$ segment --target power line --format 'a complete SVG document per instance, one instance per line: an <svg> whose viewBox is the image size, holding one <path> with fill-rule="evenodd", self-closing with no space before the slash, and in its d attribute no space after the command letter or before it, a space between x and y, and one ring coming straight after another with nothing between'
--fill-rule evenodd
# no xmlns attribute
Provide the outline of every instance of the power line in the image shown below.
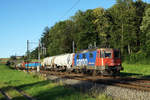
<svg viewBox="0 0 150 100"><path fill-rule="evenodd" d="M69 9L65 12L67 13L63 13L65 14L61 17L60 16L60 20L73 9L80 1L81 0L77 0L73 6Z"/></svg>

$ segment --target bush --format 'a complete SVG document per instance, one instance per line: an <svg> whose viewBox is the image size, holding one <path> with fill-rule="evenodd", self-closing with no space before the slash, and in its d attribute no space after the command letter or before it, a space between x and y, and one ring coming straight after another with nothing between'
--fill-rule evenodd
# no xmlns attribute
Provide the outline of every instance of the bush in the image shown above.
<svg viewBox="0 0 150 100"><path fill-rule="evenodd" d="M150 59L146 53L141 51L138 51L140 52L129 54L131 55L127 55L124 57L124 61L129 64L136 64L134 63L141 64L150 64L149 59Z"/></svg>

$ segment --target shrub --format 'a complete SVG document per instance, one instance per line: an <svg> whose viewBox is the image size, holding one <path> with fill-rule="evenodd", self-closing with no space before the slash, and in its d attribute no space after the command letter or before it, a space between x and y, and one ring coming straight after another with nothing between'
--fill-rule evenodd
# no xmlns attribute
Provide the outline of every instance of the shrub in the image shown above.
<svg viewBox="0 0 150 100"><path fill-rule="evenodd" d="M137 63L140 64L147 64L150 62L148 61L149 59L148 55L144 52L142 51L138 51L137 53L133 53L129 55L127 55L124 57L124 61L129 64L133 64Z"/></svg>

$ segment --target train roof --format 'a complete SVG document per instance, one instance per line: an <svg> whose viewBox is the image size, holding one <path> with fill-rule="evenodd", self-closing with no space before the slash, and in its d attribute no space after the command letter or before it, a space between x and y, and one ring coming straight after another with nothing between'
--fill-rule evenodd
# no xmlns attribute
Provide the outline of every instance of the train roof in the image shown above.
<svg viewBox="0 0 150 100"><path fill-rule="evenodd" d="M118 50L120 49L112 48L96 48L92 49L87 49L78 51L75 53L82 53L89 52L97 50Z"/></svg>

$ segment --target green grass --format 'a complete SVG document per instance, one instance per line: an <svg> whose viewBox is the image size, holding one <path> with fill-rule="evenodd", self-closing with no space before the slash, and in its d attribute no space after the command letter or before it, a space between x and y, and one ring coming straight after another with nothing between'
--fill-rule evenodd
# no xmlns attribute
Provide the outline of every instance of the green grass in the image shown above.
<svg viewBox="0 0 150 100"><path fill-rule="evenodd" d="M112 98L108 97L107 96L102 94L95 97L89 96L88 94L84 94L74 90L75 89L63 87L63 84L55 84L48 80L46 80L42 77L38 76L34 74L29 74L26 72L19 71L11 69L7 66L3 65L0 65L0 88L9 94L9 95L13 97L13 100L25 100L25 98L19 93L13 89L11 88L14 87L15 87L22 90L26 93L38 99L39 100L112 100ZM124 77L139 77L137 78L145 77L150 78L150 65L135 64L131 64L123 63L124 70L123 71L122 70L120 75ZM3 100L4 98L4 97L1 93L0 95L0 100Z"/></svg>
<svg viewBox="0 0 150 100"><path fill-rule="evenodd" d="M14 89L12 88L9 89L5 91L9 96L13 98L12 100L27 100L24 96Z"/></svg>
<svg viewBox="0 0 150 100"><path fill-rule="evenodd" d="M150 78L150 65L146 65L142 64L144 65L140 64L131 64L123 63L124 70L122 71L121 72L122 77L123 76L136 77L145 77Z"/></svg>
<svg viewBox="0 0 150 100"><path fill-rule="evenodd" d="M88 94L84 94L75 90L71 88L67 88L63 86L63 84L59 83L61 84L52 83L51 81L47 80L46 80L42 77L40 77L34 74L29 74L26 72L19 71L11 69L7 66L3 65L0 65L0 88L7 93L12 97L13 97L13 100L25 100L25 98L19 93L15 90L12 88L15 87L22 90L26 93L32 96L33 97L37 98L39 100L112 100L111 98L106 96L107 95L99 95L96 97L89 96Z"/></svg>
<svg viewBox="0 0 150 100"><path fill-rule="evenodd" d="M1 92L0 94L0 100L5 100L5 98L2 94Z"/></svg>

